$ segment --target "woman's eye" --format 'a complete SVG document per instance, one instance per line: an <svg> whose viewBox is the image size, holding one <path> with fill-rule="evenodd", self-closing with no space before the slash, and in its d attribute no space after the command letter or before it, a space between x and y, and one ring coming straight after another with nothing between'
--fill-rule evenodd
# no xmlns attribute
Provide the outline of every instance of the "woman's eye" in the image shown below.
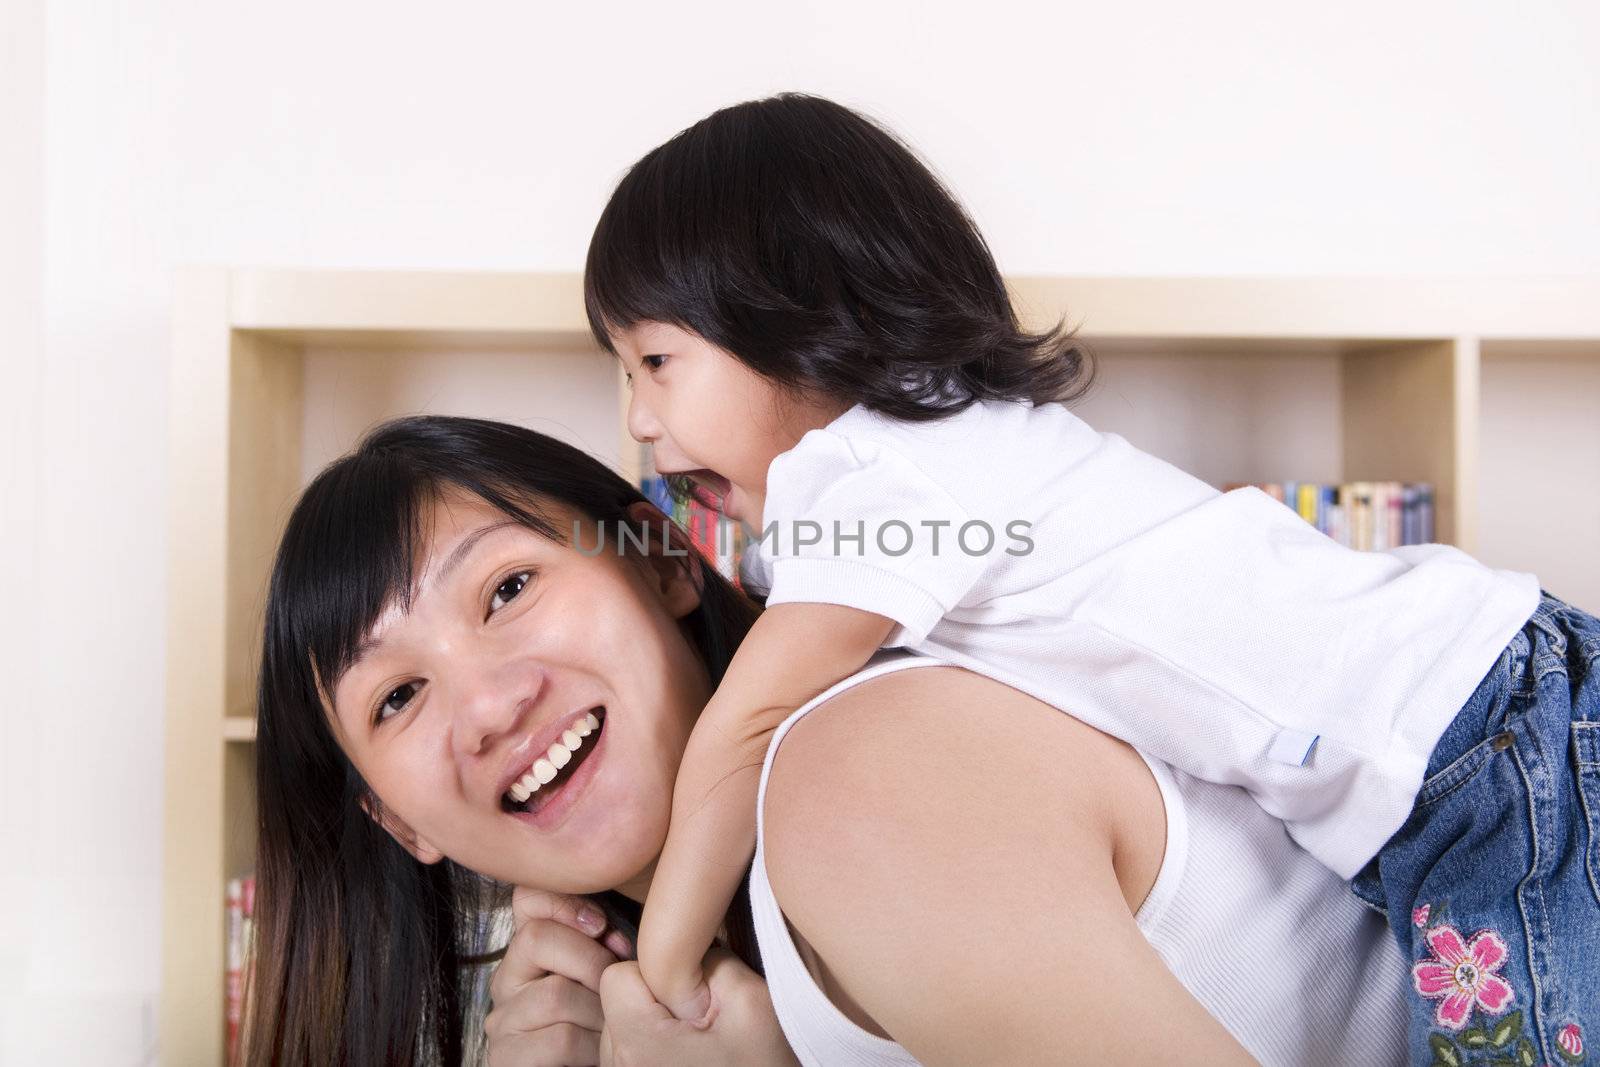
<svg viewBox="0 0 1600 1067"><path fill-rule="evenodd" d="M652 370L658 370L664 363L668 357L665 355L656 354L642 357L641 362Z"/></svg>
<svg viewBox="0 0 1600 1067"><path fill-rule="evenodd" d="M405 706L415 694L417 687L415 683L406 683L391 691L380 703L375 713L376 721L381 721L403 710Z"/></svg>
<svg viewBox="0 0 1600 1067"><path fill-rule="evenodd" d="M498 609L516 597L531 579L531 571L522 571L508 577L496 588L490 602L490 608L491 612Z"/></svg>

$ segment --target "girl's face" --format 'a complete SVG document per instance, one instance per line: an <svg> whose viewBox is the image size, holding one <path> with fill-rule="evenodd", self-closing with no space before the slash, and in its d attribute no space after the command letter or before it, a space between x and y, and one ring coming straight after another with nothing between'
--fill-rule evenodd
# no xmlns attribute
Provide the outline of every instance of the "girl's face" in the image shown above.
<svg viewBox="0 0 1600 1067"><path fill-rule="evenodd" d="M652 444L658 473L688 475L722 499L723 513L761 530L768 468L774 458L793 447L807 431L825 426L844 412L846 405L819 401L784 391L696 333L666 323L644 322L612 335L612 342L632 382L627 426L634 439Z"/></svg>
<svg viewBox="0 0 1600 1067"><path fill-rule="evenodd" d="M607 531L606 550L591 557L518 524L473 495L454 491L425 514L428 547L409 613L392 604L376 621L356 662L333 686L330 711L338 741L381 802L372 814L418 858L430 863L444 856L502 882L560 892L585 893L617 888L641 898L667 832L673 783L693 721L712 690L707 671L678 624L700 601L678 558L616 554L614 531ZM564 739L571 758L521 811L509 789ZM572 527L572 513L548 506L542 509L564 536ZM568 748L591 713L601 726ZM594 522L585 519L582 546L596 544Z"/></svg>

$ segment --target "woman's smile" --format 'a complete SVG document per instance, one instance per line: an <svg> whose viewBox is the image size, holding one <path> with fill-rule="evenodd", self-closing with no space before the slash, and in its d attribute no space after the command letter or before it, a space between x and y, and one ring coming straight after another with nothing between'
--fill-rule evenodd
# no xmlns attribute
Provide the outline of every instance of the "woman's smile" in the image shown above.
<svg viewBox="0 0 1600 1067"><path fill-rule="evenodd" d="M583 795L589 783L599 772L604 754L606 708L602 704L564 716L523 749L522 753L513 760L514 776L512 783L501 791L499 802L504 811L521 821L543 831L557 828ZM529 763L529 753L537 754ZM545 743L553 733L556 739Z"/></svg>

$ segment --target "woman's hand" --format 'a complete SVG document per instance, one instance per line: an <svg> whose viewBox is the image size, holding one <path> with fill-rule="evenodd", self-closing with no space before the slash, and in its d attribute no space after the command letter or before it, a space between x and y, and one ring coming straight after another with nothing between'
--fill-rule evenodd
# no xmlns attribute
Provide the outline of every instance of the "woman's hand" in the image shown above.
<svg viewBox="0 0 1600 1067"><path fill-rule="evenodd" d="M518 888L513 893L514 934L490 982L492 1008L485 1021L489 1067L596 1067L601 1063L600 1040L604 1020L601 1004L601 973L630 954L630 945L618 931L607 930L603 914L582 898Z"/></svg>
<svg viewBox="0 0 1600 1067"><path fill-rule="evenodd" d="M714 1016L707 1030L676 1020L666 1008L654 1000L635 962L625 961L606 967L599 984L605 1026L599 1043L601 1067L799 1067L779 1027L765 981L730 952L714 947L703 962L705 977L711 991Z"/></svg>

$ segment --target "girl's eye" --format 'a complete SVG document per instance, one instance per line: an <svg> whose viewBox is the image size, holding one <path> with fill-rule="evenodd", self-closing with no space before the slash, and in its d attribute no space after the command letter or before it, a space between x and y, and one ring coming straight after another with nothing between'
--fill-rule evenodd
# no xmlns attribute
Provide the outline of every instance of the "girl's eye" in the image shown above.
<svg viewBox="0 0 1600 1067"><path fill-rule="evenodd" d="M400 712L415 694L418 686L414 683L408 682L394 689L383 699L375 710L375 721L381 722L392 715Z"/></svg>
<svg viewBox="0 0 1600 1067"><path fill-rule="evenodd" d="M516 597L531 579L531 571L522 571L507 577L495 590L490 602L490 608L491 612L498 609Z"/></svg>
<svg viewBox="0 0 1600 1067"><path fill-rule="evenodd" d="M642 357L641 362L652 370L658 370L664 363L668 357L665 355L657 354Z"/></svg>

